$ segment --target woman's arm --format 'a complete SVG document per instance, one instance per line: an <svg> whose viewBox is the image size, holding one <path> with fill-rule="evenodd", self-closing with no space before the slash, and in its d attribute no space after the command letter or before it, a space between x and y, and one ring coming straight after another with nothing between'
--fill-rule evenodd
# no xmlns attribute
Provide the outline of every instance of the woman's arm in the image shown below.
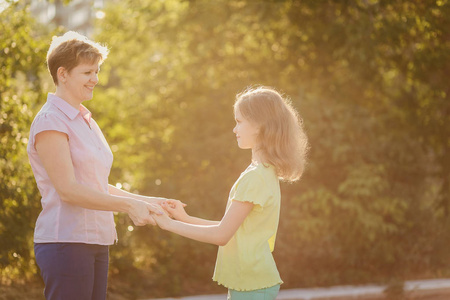
<svg viewBox="0 0 450 300"><path fill-rule="evenodd" d="M249 202L233 201L218 225L202 225L190 224L171 219L168 215L154 215L154 218L158 225L163 229L197 241L223 246L227 244L228 242L251 211L254 205Z"/></svg>
<svg viewBox="0 0 450 300"><path fill-rule="evenodd" d="M108 189L110 194L113 195L132 198L138 200L144 201L148 203L156 204L160 204L168 199L160 197L152 197L140 195L132 193L126 191L109 184ZM172 200L175 201L179 201L177 200Z"/></svg>
<svg viewBox="0 0 450 300"><path fill-rule="evenodd" d="M170 207L184 207L187 205L186 204L178 200L159 197L154 197L144 196L128 192L109 184L108 189L110 194L118 196L127 197L146 202L152 204L162 205L164 203L169 203ZM152 222L152 225L156 225L156 223Z"/></svg>
<svg viewBox="0 0 450 300"><path fill-rule="evenodd" d="M158 213L162 213L158 206L128 197L112 195L100 192L87 186L79 184L76 180L68 142L66 134L56 131L44 131L36 135L36 139L35 146L41 161L50 179L62 201L89 209L109 211L126 212L136 225L144 225L148 223L155 224L150 212Z"/></svg>

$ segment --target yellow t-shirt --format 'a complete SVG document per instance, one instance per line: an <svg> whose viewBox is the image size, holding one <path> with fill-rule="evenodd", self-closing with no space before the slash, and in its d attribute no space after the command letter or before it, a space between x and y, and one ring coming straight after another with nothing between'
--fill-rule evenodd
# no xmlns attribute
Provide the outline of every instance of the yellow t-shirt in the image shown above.
<svg viewBox="0 0 450 300"><path fill-rule="evenodd" d="M272 255L278 226L281 201L279 181L273 166L260 164L256 165L251 164L240 176L231 189L227 205L227 210L232 201L238 201L254 203L254 207L227 245L219 247L213 280L230 289L241 291L249 291L269 287L283 283L281 279Z"/></svg>

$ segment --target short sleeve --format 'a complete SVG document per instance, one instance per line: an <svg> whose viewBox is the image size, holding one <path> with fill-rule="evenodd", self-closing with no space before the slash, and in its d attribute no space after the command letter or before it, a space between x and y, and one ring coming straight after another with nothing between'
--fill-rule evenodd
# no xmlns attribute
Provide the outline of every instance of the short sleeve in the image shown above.
<svg viewBox="0 0 450 300"><path fill-rule="evenodd" d="M34 149L35 146L35 136L39 133L45 131L56 131L64 133L69 136L69 132L67 124L58 116L52 113L42 113L36 117L31 127L30 132L30 142Z"/></svg>
<svg viewBox="0 0 450 300"><path fill-rule="evenodd" d="M233 200L244 202L250 202L254 204L257 211L261 211L265 205L267 201L268 196L264 182L262 176L255 171L250 171L242 176L237 183L235 191L231 198Z"/></svg>

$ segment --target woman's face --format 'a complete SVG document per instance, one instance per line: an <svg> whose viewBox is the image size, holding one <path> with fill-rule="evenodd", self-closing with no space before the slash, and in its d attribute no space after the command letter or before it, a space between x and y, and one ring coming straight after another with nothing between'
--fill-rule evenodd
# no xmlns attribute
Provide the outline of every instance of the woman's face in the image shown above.
<svg viewBox="0 0 450 300"><path fill-rule="evenodd" d="M91 64L87 63L81 63L70 71L71 72L66 72L64 79L66 79L64 83L66 91L70 94L71 98L81 103L83 101L92 99L93 93L94 88L98 82L98 77L99 67L98 63Z"/></svg>
<svg viewBox="0 0 450 300"><path fill-rule="evenodd" d="M235 114L236 125L233 130L236 135L238 146L242 149L253 149L256 145L256 141L258 133L258 127L254 123L243 117L239 109L236 109Z"/></svg>

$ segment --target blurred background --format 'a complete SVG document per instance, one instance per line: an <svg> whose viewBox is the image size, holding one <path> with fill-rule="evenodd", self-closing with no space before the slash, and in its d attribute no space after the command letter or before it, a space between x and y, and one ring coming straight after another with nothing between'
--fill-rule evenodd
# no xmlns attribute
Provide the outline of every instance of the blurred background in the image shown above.
<svg viewBox="0 0 450 300"><path fill-rule="evenodd" d="M250 85L260 84L274 87L290 97L302 116L311 146L307 169L300 182L282 185L282 211L274 256L284 283L281 289L367 283L394 284L405 280L450 277L450 3L446 0L274 0L268 1L222 0L119 0L25 1L1 0L0 6L0 292L7 296L13 288L18 292L9 299L34 299L33 286L42 295L42 287L33 253L33 229L40 207L40 198L26 154L29 129L34 116L54 87L46 68L45 58L52 36L76 30L109 47L110 55L101 68L100 79L92 100L85 103L104 132L115 156L110 182L126 190L148 195L180 199L188 204L187 211L195 216L219 220L224 212L229 189L249 163L251 153L238 149L232 130L234 126L233 105L235 95ZM126 214L116 214L119 243L110 248L109 299L137 299L226 292L211 280L218 247L189 240L150 226L136 228Z"/></svg>

